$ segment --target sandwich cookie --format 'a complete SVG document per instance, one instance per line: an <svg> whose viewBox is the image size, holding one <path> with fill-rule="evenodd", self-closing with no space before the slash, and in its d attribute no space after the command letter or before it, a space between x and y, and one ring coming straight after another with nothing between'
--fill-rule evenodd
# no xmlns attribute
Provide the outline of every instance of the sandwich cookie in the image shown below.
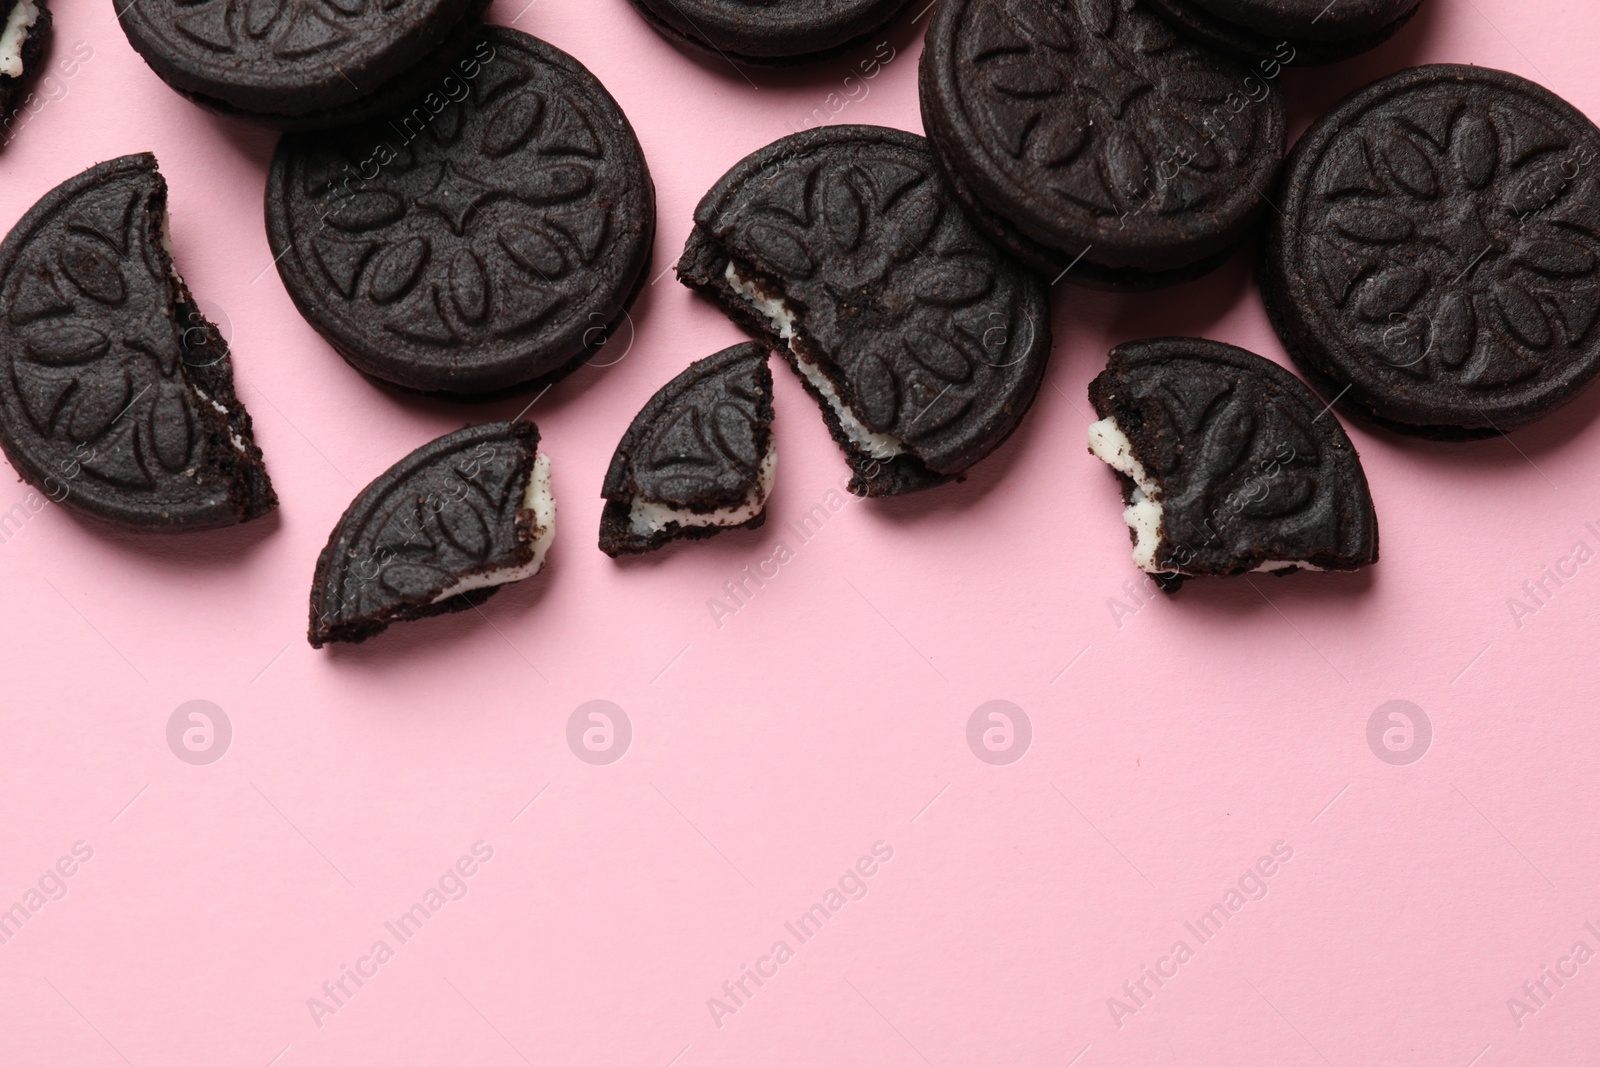
<svg viewBox="0 0 1600 1067"><path fill-rule="evenodd" d="M599 546L609 556L649 552L678 539L701 539L734 528L756 529L765 522L765 505L775 477L777 459L772 430L772 380L766 344L747 341L695 362L656 393L634 419L612 458L601 493L607 501L601 518Z"/></svg>
<svg viewBox="0 0 1600 1067"><path fill-rule="evenodd" d="M1544 88L1515 75L1477 66L1433 65L1402 71L1354 93L1315 123L1292 152L1264 250L1261 284L1269 313L1292 358L1313 383L1347 409L1394 429L1435 438L1481 437L1525 427L1577 396L1600 372L1600 181L1600 131L1579 111Z"/></svg>
<svg viewBox="0 0 1600 1067"><path fill-rule="evenodd" d="M275 155L266 190L267 232L280 276L300 312L352 366L369 376L411 390L463 399L487 399L554 382L582 364L624 319L648 272L655 225L654 190L638 140L616 102L587 69L566 53L516 30L484 29L456 60L450 88L423 94L382 120L339 131L285 136Z"/></svg>
<svg viewBox="0 0 1600 1067"><path fill-rule="evenodd" d="M138 153L101 163L54 188L26 213L0 247L0 445L16 471L45 496L83 514L134 530L167 531L213 528L256 519L278 503L251 431L251 418L235 395L229 346L215 326L204 318L171 261L167 222L167 186L152 155Z"/></svg>
<svg viewBox="0 0 1600 1067"><path fill-rule="evenodd" d="M118 17L131 45L168 86L209 109L283 128L318 128L358 121L385 103L421 92L437 70L430 60L464 22L471 28L488 5L487 0L237 0L138 0L118 5Z"/></svg>
<svg viewBox="0 0 1600 1067"><path fill-rule="evenodd" d="M470 426L425 444L383 473L359 494L340 519L318 559L311 593L309 640L314 648L337 642L360 643L398 622L474 608L504 585L534 576L542 567L554 533L555 513L549 458L538 451L539 433L533 423L521 420Z"/></svg>
<svg viewBox="0 0 1600 1067"><path fill-rule="evenodd" d="M1069 5L1037 0L941 0L932 17L919 71L924 126L955 193L976 222L1000 245L1051 279L1100 288L1149 289L1194 278L1222 263L1249 235L1282 159L1286 110L1276 86L1229 59L1181 39L1135 0L1083 0Z"/></svg>
<svg viewBox="0 0 1600 1067"><path fill-rule="evenodd" d="M1356 452L1344 430L1313 393L1287 370L1257 355L1225 344L1188 337L1125 343L1111 352L1107 368L1090 383L1089 398L1100 420L1089 427L1089 451L1116 471L1123 486L1135 564L1171 592L1187 577L1355 569L1378 561L1378 529L1370 491Z"/></svg>
<svg viewBox="0 0 1600 1067"><path fill-rule="evenodd" d="M747 157L726 174L698 204L693 231L677 268L681 282L707 295L737 323L783 354L815 400L854 473L849 491L864 496L885 496L927 488L957 477L998 448L1019 425L1038 389L1050 349L1049 307L1043 282L989 241L954 204L923 137L882 127L840 125L789 136Z"/></svg>
<svg viewBox="0 0 1600 1067"><path fill-rule="evenodd" d="M675 43L710 56L752 65L789 65L822 59L846 50L882 28L907 4L908 0L633 0L634 6L656 30Z"/></svg>
<svg viewBox="0 0 1600 1067"><path fill-rule="evenodd" d="M1239 59L1301 67L1324 65L1344 60L1380 46L1401 30L1419 10L1420 0L1204 0L1147 0L1150 6L1184 34L1209 47Z"/></svg>

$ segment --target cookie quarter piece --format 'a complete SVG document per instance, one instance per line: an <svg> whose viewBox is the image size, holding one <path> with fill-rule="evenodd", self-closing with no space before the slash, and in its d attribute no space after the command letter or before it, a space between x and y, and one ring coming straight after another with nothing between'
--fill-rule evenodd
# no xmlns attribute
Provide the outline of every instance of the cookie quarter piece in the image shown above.
<svg viewBox="0 0 1600 1067"><path fill-rule="evenodd" d="M839 125L789 136L740 161L702 200L677 272L681 281L715 301L732 319L784 355L814 399L854 473L848 489L860 496L887 496L935 486L956 477L997 449L1021 422L1039 387L1050 349L1050 314L1044 282L991 244L955 206L922 137L884 127Z"/></svg>
<svg viewBox="0 0 1600 1067"><path fill-rule="evenodd" d="M1239 59L1254 61L1275 61L1283 66L1303 67L1333 64L1378 47L1399 32L1420 9L1420 0L1262 0L1147 0L1150 6L1182 32L1202 44ZM1266 68L1275 76L1277 68Z"/></svg>
<svg viewBox="0 0 1600 1067"><path fill-rule="evenodd" d="M1107 368L1090 383L1089 398L1100 420L1089 427L1089 451L1114 469L1122 481L1135 563L1170 592L1188 577L1302 570L1352 570L1378 561L1378 527L1368 485L1356 451L1340 424L1308 388L1287 370L1253 353L1222 343L1190 338L1168 338L1126 343L1112 350Z"/></svg>
<svg viewBox="0 0 1600 1067"><path fill-rule="evenodd" d="M473 608L506 584L531 577L540 571L554 533L555 513L548 457L538 452L539 434L533 423L518 420L470 426L424 445L387 470L359 494L339 520L317 562L310 602L309 640L313 648L336 642L359 643L394 623Z"/></svg>
<svg viewBox="0 0 1600 1067"><path fill-rule="evenodd" d="M1049 278L1099 288L1150 289L1191 279L1216 267L1248 237L1283 157L1286 109L1277 88L1238 64L1182 39L1135 0L941 0L931 19L919 74L922 117L937 157L964 207L995 241Z"/></svg>
<svg viewBox="0 0 1600 1067"><path fill-rule="evenodd" d="M393 92L395 84L433 70L426 61L460 23L484 10L485 0L250 0L139 0L117 5L119 21L132 46L167 85L208 108L278 126L334 125L360 117L363 103Z"/></svg>
<svg viewBox="0 0 1600 1067"><path fill-rule="evenodd" d="M488 399L556 381L577 368L624 318L648 271L655 226L654 190L639 143L620 107L587 69L564 52L518 31L497 27L483 30L456 63L459 98L429 92L381 121L336 131L284 136L274 158L265 195L268 237L284 284L302 314L350 364L365 374L404 388L462 399Z"/></svg>
<svg viewBox="0 0 1600 1067"><path fill-rule="evenodd" d="M909 0L632 0L636 8L649 23L670 40L715 57L754 65L786 65L820 59L841 52L886 25Z"/></svg>
<svg viewBox="0 0 1600 1067"><path fill-rule="evenodd" d="M18 474L50 499L103 521L138 530L194 530L235 524L265 515L278 503L252 435L250 416L235 396L229 347L215 327L204 319L171 260L167 244L167 186L152 155L138 153L101 163L57 186L27 212L0 246L0 445Z"/></svg>
<svg viewBox="0 0 1600 1067"><path fill-rule="evenodd" d="M51 35L52 19L46 0L0 0L0 126L9 126L8 122L24 98L25 80L35 72L41 63ZM0 136L0 145L7 143L10 138L8 128Z"/></svg>
<svg viewBox="0 0 1600 1067"><path fill-rule="evenodd" d="M1402 70L1351 95L1311 126L1292 152L1282 186L1282 217L1272 221L1264 247L1263 293L1274 324L1297 365L1327 396L1341 395L1339 404L1395 430L1436 438L1485 437L1531 424L1577 396L1600 372L1600 175L1600 131L1575 108L1543 88L1513 74L1472 66L1438 65Z"/></svg>
<svg viewBox="0 0 1600 1067"><path fill-rule="evenodd" d="M649 552L677 539L702 539L733 528L757 528L765 522L765 505L774 480L777 460L772 429L772 378L766 344L747 341L695 362L656 393L634 419L614 454L603 487L604 505L598 545L609 556Z"/></svg>

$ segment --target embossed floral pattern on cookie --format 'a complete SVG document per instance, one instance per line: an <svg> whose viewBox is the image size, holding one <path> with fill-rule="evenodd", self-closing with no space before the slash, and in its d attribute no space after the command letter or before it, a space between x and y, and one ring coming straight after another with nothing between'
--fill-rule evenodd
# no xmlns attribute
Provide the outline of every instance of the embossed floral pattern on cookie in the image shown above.
<svg viewBox="0 0 1600 1067"><path fill-rule="evenodd" d="M420 98L412 109L355 129L285 138L276 156L267 194L269 233L285 284L307 317L358 370L412 389L475 395L560 377L601 344L643 278L654 228L653 192L637 141L621 112L592 75L563 53L516 31L495 29L482 38L492 46L460 100Z"/></svg>
<svg viewBox="0 0 1600 1067"><path fill-rule="evenodd" d="M1600 299L1600 214L1594 170L1600 163L1600 132L1563 102L1520 78L1479 68L1433 67L1403 73L1361 93L1313 130L1289 173L1285 221L1275 227L1270 284L1280 316L1295 323L1293 348L1318 372L1352 389L1352 398L1397 421L1422 421L1466 427L1511 429L1600 371L1600 332L1594 327ZM1405 394L1398 406L1381 395L1387 390Z"/></svg>
<svg viewBox="0 0 1600 1067"><path fill-rule="evenodd" d="M50 495L104 519L140 527L193 529L259 517L275 503L250 432L249 417L234 399L230 358L224 340L199 314L162 246L167 194L153 157L141 154L102 163L53 190L19 223L0 251L0 374L3 378L4 444L19 471Z"/></svg>

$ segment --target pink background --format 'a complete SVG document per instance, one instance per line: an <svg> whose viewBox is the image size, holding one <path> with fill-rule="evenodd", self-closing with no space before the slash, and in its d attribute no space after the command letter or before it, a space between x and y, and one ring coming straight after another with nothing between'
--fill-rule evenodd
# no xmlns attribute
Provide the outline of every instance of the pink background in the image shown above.
<svg viewBox="0 0 1600 1067"><path fill-rule="evenodd" d="M127 46L106 0L57 3L57 61L83 40L94 54L0 154L0 227L65 177L113 155L152 148L171 184L177 263L196 292L230 321L238 381L283 503L277 517L225 532L169 538L127 537L47 506L0 543L5 724L0 770L0 908L20 899L81 840L94 854L0 951L0 1062L11 1064L843 1064L1563 1065L1593 1062L1600 958L1517 1024L1506 1002L1600 923L1600 725L1595 721L1600 562L1586 564L1536 614L1514 620L1507 601L1600 526L1598 391L1511 440L1432 446L1353 429L1381 513L1383 562L1365 575L1194 583L1175 599L1130 600L1131 559L1113 477L1085 452L1086 386L1114 342L1159 333L1206 334L1283 360L1241 255L1208 279L1151 297L1058 290L1055 360L1029 421L964 484L899 502L848 502L804 545L784 528L845 481L844 463L788 370L777 368L780 468L767 526L627 566L596 551L600 482L614 443L645 398L686 363L740 339L733 325L667 276L645 291L616 366L580 370L532 407L554 461L559 529L547 572L471 613L401 627L360 648L313 652L303 638L315 554L350 497L400 455L467 420L514 415L525 400L474 410L383 393L353 373L296 314L269 263L260 206L272 135L200 112L164 87ZM639 131L660 193L654 276L676 260L698 196L734 161L802 124L873 50L781 77L687 60L619 0L501 0L492 13L580 57L616 95ZM1599 9L1584 0L1430 0L1416 22L1386 47L1339 68L1287 75L1295 133L1346 90L1416 61L1468 61L1523 73L1600 116ZM897 56L836 118L921 130L914 83L922 27L913 6L884 36ZM1007 767L980 762L965 740L973 709L993 699L1015 701L1032 720L1032 749ZM1432 750L1409 767L1380 762L1365 739L1374 708L1413 700L1433 722ZM221 706L235 734L220 762L191 767L167 748L168 717L194 698ZM632 720L632 749L610 766L580 762L565 740L574 708L613 700ZM881 840L894 854L808 944L784 929ZM480 840L494 854L407 944L385 929ZM1280 841L1294 854L1208 944L1185 930ZM782 540L795 558L718 628L706 602ZM718 1026L706 1002L782 938L795 955ZM1106 1002L1183 938L1195 954L1118 1027ZM318 1025L307 1002L382 939L394 955ZM4 480L0 513L25 499L27 486Z"/></svg>

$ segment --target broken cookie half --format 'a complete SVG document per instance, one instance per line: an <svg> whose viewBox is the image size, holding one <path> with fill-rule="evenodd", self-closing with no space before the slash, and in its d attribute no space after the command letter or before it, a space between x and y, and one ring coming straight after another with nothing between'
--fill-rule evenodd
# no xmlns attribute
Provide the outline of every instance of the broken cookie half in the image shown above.
<svg viewBox="0 0 1600 1067"><path fill-rule="evenodd" d="M235 396L230 351L218 329L204 318L171 260L167 229L167 188L153 156L139 153L99 164L56 187L28 211L0 246L0 445L20 476L55 501L99 519L139 530L189 530L223 526L261 517L277 504L246 410Z"/></svg>
<svg viewBox="0 0 1600 1067"><path fill-rule="evenodd" d="M673 540L705 538L732 528L757 528L765 522L765 505L774 480L777 459L773 434L772 379L766 344L748 341L695 362L656 393L634 419L612 458L601 494L606 498L599 533L599 548L612 557L655 551Z"/></svg>
<svg viewBox="0 0 1600 1067"><path fill-rule="evenodd" d="M347 508L318 559L311 593L309 640L314 648L335 642L359 643L397 622L474 608L504 585L533 576L542 568L554 532L555 514L549 459L538 451L539 435L534 423L518 420L466 427L422 446L375 479Z"/></svg>
<svg viewBox="0 0 1600 1067"><path fill-rule="evenodd" d="M737 323L784 355L822 410L823 418L854 472L849 490L865 497L905 493L948 482L996 450L1019 425L1038 389L1051 345L1046 286L977 231L952 200L923 137L876 126L831 126L784 138L742 160L707 193L696 210L695 227L677 267L680 281L706 295Z"/></svg>
<svg viewBox="0 0 1600 1067"><path fill-rule="evenodd" d="M1090 383L1089 397L1100 419L1089 428L1089 451L1116 470L1122 481L1135 563L1170 592L1193 576L1355 569L1378 561L1378 525L1364 471L1347 433L1306 385L1287 370L1253 353L1221 343L1187 337L1130 342L1112 350L1107 368Z"/></svg>

